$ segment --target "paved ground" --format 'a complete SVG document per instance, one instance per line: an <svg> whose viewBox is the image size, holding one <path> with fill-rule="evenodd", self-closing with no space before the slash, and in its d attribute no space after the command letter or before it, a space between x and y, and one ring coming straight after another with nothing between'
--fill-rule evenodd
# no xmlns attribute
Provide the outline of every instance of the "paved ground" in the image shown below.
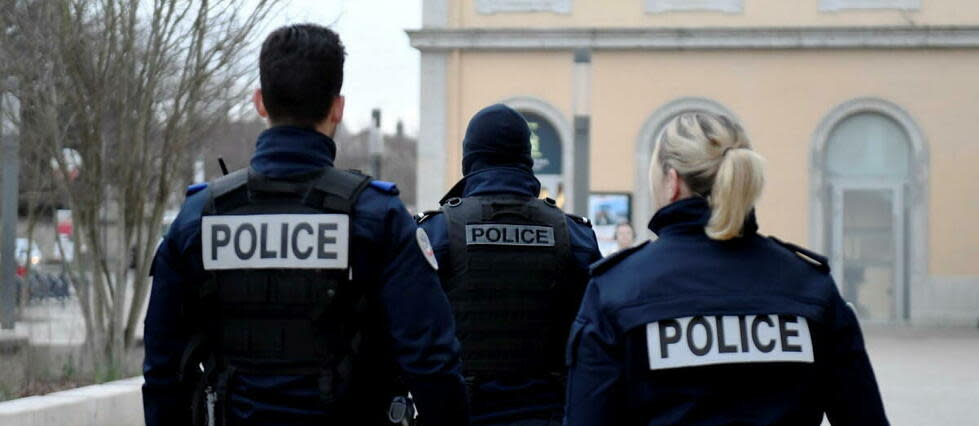
<svg viewBox="0 0 979 426"><path fill-rule="evenodd" d="M979 425L979 329L973 328L952 329L879 327L864 327L869 353L875 368L887 412L893 425L898 426L950 425Z"/></svg>
<svg viewBox="0 0 979 426"><path fill-rule="evenodd" d="M16 323L13 331L3 330L4 334L8 336L13 335L24 338L28 338L33 345L79 345L84 342L85 330L83 319L76 299L72 298L64 301L50 299L28 306L22 319Z"/></svg>
<svg viewBox="0 0 979 426"><path fill-rule="evenodd" d="M48 299L29 305L21 321L16 322L14 330L0 330L0 339L13 337L28 338L33 345L79 345L84 342L85 334L85 326L77 299L73 297L65 300ZM137 323L136 334L137 338L141 338L143 334L142 319ZM141 318L145 316L146 304L144 304Z"/></svg>
<svg viewBox="0 0 979 426"><path fill-rule="evenodd" d="M869 352L876 371L888 415L894 426L961 425L979 425L979 328L917 328L886 326L865 326L865 334ZM78 312L77 301L72 299L63 306L60 302L50 301L31 307L25 321L17 324L16 335L29 337L33 344L79 344L84 338L84 327Z"/></svg>

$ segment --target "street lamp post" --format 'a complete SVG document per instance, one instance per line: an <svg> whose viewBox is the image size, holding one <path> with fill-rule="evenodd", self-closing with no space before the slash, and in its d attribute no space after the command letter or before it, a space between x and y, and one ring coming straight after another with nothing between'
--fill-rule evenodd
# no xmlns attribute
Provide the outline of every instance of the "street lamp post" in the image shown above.
<svg viewBox="0 0 979 426"><path fill-rule="evenodd" d="M573 125L574 131L573 135L574 153L572 161L573 165L573 191L571 211L577 215L588 216L588 199L590 192L590 142L591 66L591 51L587 49L579 49L574 52L573 85L573 108L574 120Z"/></svg>
<svg viewBox="0 0 979 426"><path fill-rule="evenodd" d="M15 252L17 213L19 161L19 131L15 128L20 109L18 99L12 94L17 82L11 78L4 81L0 89L0 159L2 159L2 175L0 175L0 243L0 292L0 329L13 329L15 317L16 273L16 256Z"/></svg>
<svg viewBox="0 0 979 426"><path fill-rule="evenodd" d="M381 113L381 109L373 109L371 124L368 135L369 137L368 146L370 170L371 176L376 179L381 179L381 172L383 149L383 135L380 127Z"/></svg>

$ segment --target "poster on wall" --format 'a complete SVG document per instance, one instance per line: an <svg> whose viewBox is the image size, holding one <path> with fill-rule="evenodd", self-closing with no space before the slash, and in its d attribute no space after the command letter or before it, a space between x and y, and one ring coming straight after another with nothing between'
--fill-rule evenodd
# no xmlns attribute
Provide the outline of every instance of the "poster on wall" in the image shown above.
<svg viewBox="0 0 979 426"><path fill-rule="evenodd" d="M621 249L631 246L635 240L635 234L631 226L631 193L606 193L592 193L589 197L588 216L591 221L603 256L607 256Z"/></svg>

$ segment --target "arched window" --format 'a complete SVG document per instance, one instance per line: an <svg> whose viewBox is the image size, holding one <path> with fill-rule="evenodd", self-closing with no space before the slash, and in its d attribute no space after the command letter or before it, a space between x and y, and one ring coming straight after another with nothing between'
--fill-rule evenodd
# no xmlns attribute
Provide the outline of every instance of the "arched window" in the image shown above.
<svg viewBox="0 0 979 426"><path fill-rule="evenodd" d="M829 114L817 131L814 153L814 223L819 228L814 235L830 259L833 274L844 298L852 303L861 318L872 321L890 321L908 319L910 307L909 276L916 270L921 270L926 247L924 239L923 196L926 161L923 141L909 116L895 105L876 99L859 99L842 105Z"/></svg>
<svg viewBox="0 0 979 426"><path fill-rule="evenodd" d="M830 134L828 143L826 164L828 172L835 178L860 177L905 180L910 177L910 142L905 132L893 119L878 113L869 112L856 114L846 118L836 125Z"/></svg>

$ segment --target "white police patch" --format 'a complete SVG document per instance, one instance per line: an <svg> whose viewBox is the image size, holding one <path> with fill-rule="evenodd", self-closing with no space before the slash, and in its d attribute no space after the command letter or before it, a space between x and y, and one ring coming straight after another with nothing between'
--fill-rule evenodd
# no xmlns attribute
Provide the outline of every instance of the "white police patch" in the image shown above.
<svg viewBox="0 0 979 426"><path fill-rule="evenodd" d="M552 227L548 226L519 225L515 224L471 224L466 226L466 239L467 245L500 245L523 246L545 246L549 247L555 245L554 231Z"/></svg>
<svg viewBox="0 0 979 426"><path fill-rule="evenodd" d="M647 324L646 331L650 370L734 363L775 362L797 362L810 363L814 361L812 340L807 318L791 315L721 315L715 316L697 316L657 321Z"/></svg>
<svg viewBox="0 0 979 426"><path fill-rule="evenodd" d="M344 269L348 268L349 236L349 216L341 214L270 214L262 215L202 216L202 256L205 270L282 268L295 269Z"/></svg>
<svg viewBox="0 0 979 426"><path fill-rule="evenodd" d="M426 231L421 228L417 228L416 233L416 240L427 262L437 271L439 267L434 251L434 250Z"/></svg>

